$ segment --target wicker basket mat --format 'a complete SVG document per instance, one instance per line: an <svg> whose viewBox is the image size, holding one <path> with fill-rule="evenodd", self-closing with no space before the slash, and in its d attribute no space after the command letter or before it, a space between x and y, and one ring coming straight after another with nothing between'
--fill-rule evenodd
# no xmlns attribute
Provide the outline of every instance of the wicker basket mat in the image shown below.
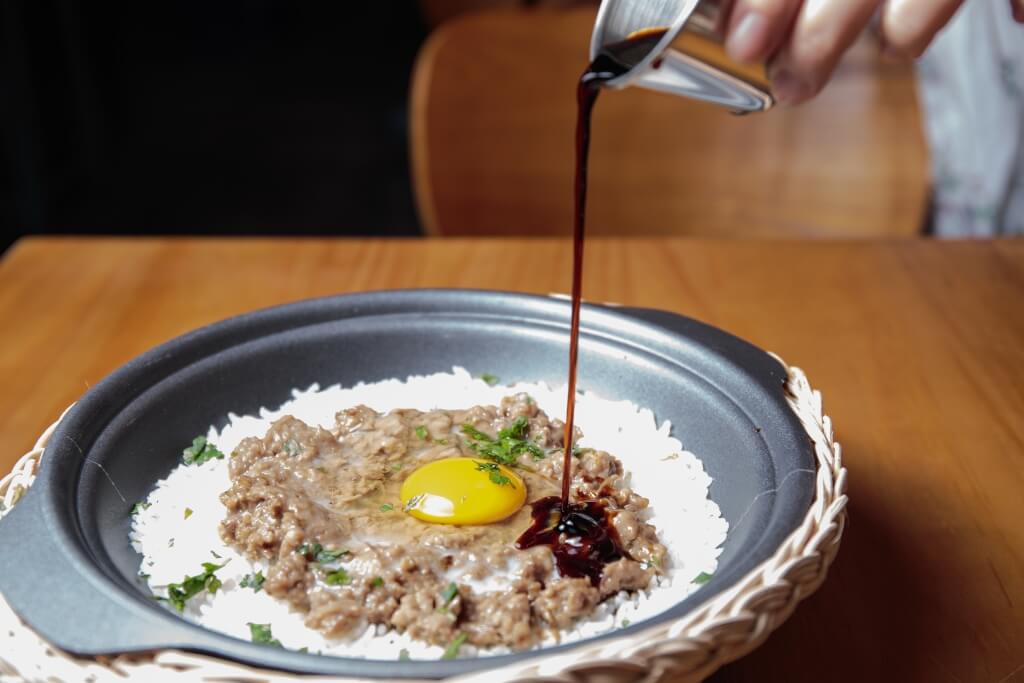
<svg viewBox="0 0 1024 683"><path fill-rule="evenodd" d="M822 582L839 546L845 522L847 474L829 417L823 414L820 393L812 389L800 368L788 368L788 400L813 443L817 462L815 498L802 524L782 543L775 554L736 584L682 618L618 638L582 645L562 654L544 655L506 667L449 679L461 683L530 682L600 683L653 682L667 680L679 683L698 682L724 664L752 651L791 614L798 602L815 591ZM328 679L263 670L212 657L172 650L148 654L90 658L70 655L49 644L27 627L0 596L0 683L23 680L52 682L93 681L214 681L311 683ZM0 482L0 517L13 506L33 482L39 461L56 422Z"/></svg>

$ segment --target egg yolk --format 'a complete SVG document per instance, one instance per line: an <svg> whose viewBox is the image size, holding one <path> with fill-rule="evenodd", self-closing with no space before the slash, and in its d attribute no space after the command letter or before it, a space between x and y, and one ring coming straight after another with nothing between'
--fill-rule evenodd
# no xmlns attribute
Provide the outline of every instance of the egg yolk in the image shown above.
<svg viewBox="0 0 1024 683"><path fill-rule="evenodd" d="M526 498L526 487L522 479L511 469L486 460L471 458L447 458L425 464L411 473L402 484L399 495L406 512L422 521L458 525L481 525L499 521L508 517L521 508Z"/></svg>

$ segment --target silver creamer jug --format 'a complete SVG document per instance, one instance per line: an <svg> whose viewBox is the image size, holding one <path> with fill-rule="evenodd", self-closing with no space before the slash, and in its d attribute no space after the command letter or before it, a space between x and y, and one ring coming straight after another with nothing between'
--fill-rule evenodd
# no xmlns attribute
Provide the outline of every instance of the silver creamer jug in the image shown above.
<svg viewBox="0 0 1024 683"><path fill-rule="evenodd" d="M774 105L764 68L739 65L728 58L723 47L724 36L721 13L726 0L602 0L591 39L590 56L593 60L605 47L621 43L636 35L655 30L664 30L662 37L647 50L638 54L634 50L628 72L604 84L609 87L618 88L632 85L707 101L726 107L737 113L764 111Z"/></svg>

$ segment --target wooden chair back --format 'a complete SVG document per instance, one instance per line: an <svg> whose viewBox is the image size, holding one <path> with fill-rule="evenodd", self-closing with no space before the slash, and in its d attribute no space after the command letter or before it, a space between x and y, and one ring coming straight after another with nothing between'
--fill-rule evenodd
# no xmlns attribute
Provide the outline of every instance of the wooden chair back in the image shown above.
<svg viewBox="0 0 1024 683"><path fill-rule="evenodd" d="M711 105L633 88L603 93L594 112L588 216L588 235L810 236L851 237L919 234L928 194L927 160L911 66L882 62L867 41L848 54L832 83L820 97L804 106L739 117ZM425 43L414 69L410 109L412 174L419 214L428 235L567 235L571 232L575 85L585 65L594 12L592 6L567 9L509 9L471 13L442 24Z"/></svg>

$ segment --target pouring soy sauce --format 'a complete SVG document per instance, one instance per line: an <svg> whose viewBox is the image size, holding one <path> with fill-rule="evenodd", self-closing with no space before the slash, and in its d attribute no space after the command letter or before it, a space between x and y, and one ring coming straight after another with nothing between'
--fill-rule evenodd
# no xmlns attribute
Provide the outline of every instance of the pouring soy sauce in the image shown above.
<svg viewBox="0 0 1024 683"><path fill-rule="evenodd" d="M610 525L607 507L600 501L570 502L571 468L574 449L573 439L585 227L587 179L592 112L601 89L608 82L626 73L660 41L666 31L662 29L651 29L635 33L624 41L606 46L582 73L577 85L577 117L575 143L576 162L574 192L573 259L573 275L567 405L566 411L561 495L545 497L532 504L532 524L516 541L517 548L524 549L540 545L550 545L562 576L589 578L593 585L598 585L605 564L628 556L614 528Z"/></svg>

